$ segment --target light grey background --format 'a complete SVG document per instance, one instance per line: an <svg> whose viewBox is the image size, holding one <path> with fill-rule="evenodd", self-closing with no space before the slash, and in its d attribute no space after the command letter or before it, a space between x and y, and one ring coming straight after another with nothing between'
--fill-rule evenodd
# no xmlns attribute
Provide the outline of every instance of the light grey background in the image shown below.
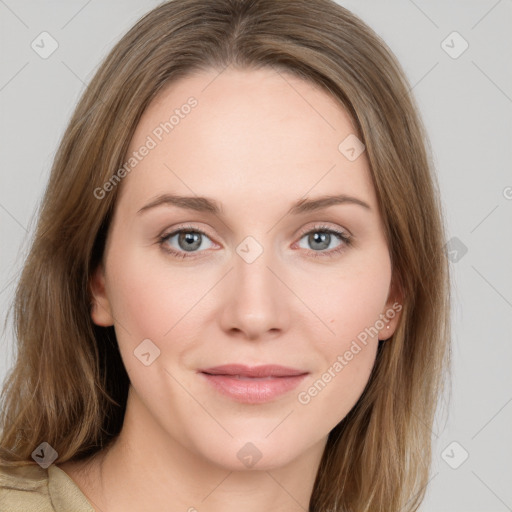
<svg viewBox="0 0 512 512"><path fill-rule="evenodd" d="M447 216L448 240L456 236L467 249L467 254L451 252L454 290L453 325L453 396L447 416L443 410L431 436L434 442L434 463L428 493L421 510L425 512L500 512L512 510L512 335L512 66L512 0L413 0L344 0L338 2L356 13L382 36L401 62L409 78L429 132ZM145 0L74 0L70 1L0 0L0 312L5 316L34 226L34 213L42 195L55 151L77 100L92 77L102 57L137 19L160 2ZM0 339L0 381L13 360L12 330L9 326ZM54 54L43 60L30 46L44 30L50 33L59 45ZM456 469L451 468L462 461L466 451L470 456ZM466 43L470 47L454 59Z"/></svg>

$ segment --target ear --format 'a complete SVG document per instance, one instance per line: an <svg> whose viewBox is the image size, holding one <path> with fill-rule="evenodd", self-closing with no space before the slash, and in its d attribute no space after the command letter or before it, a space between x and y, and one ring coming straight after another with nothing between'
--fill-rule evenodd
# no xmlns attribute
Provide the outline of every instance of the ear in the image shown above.
<svg viewBox="0 0 512 512"><path fill-rule="evenodd" d="M383 325L382 329L379 329L379 334L378 339L382 341L386 340L392 337L398 325L403 307L404 294L402 288L395 278L393 280L385 307L380 316Z"/></svg>
<svg viewBox="0 0 512 512"><path fill-rule="evenodd" d="M95 270L90 281L90 289L92 297L91 312L91 317L94 323L97 325L105 327L112 326L114 323L109 300L106 293L104 268L102 263L100 263Z"/></svg>

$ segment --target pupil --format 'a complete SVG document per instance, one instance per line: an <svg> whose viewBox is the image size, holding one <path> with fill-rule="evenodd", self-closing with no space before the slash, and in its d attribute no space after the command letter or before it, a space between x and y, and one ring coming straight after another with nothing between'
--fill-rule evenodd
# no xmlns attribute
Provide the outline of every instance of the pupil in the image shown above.
<svg viewBox="0 0 512 512"><path fill-rule="evenodd" d="M329 246L330 238L331 235L328 233L317 232L311 235L310 236L310 242L312 247L318 249L324 249L328 247ZM314 247L316 243L320 243L320 247Z"/></svg>
<svg viewBox="0 0 512 512"><path fill-rule="evenodd" d="M181 233L179 237L179 241L180 247L187 251L191 251L200 247L201 244L200 235L199 233L188 232L186 233ZM181 242L185 242L185 246L183 248Z"/></svg>

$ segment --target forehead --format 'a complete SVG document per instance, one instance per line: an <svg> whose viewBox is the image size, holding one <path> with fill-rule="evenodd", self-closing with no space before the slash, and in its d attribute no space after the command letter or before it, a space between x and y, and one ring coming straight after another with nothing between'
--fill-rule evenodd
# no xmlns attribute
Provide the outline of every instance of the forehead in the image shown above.
<svg viewBox="0 0 512 512"><path fill-rule="evenodd" d="M356 133L354 122L337 101L321 88L290 74L270 69L238 70L229 68L223 71L211 70L196 72L171 84L161 91L142 116L131 141L126 160L144 146L151 147L122 182L122 194L135 202L169 192L203 195L217 198L222 202L236 198L258 204L281 200L290 195L290 202L306 195L319 195L329 193L358 193L371 203L376 202L365 153L352 162L339 149L340 143Z"/></svg>

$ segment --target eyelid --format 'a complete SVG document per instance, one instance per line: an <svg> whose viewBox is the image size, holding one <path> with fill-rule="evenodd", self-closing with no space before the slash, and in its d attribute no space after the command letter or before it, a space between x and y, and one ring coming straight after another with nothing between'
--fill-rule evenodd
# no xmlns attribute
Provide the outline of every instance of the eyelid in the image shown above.
<svg viewBox="0 0 512 512"><path fill-rule="evenodd" d="M348 238L352 238L352 233L347 229L343 227L337 226L329 226L328 223L322 222L314 223L308 227L302 228L297 236L302 237L306 234L308 234L313 231L317 230L318 231L323 230L328 231L332 231L337 232L344 235Z"/></svg>
<svg viewBox="0 0 512 512"><path fill-rule="evenodd" d="M214 238L208 231L210 230L187 224L179 225L175 226L171 229L166 229L159 235L159 239L163 238L167 238L178 233L182 231L190 231L199 233L205 235L214 243Z"/></svg>

